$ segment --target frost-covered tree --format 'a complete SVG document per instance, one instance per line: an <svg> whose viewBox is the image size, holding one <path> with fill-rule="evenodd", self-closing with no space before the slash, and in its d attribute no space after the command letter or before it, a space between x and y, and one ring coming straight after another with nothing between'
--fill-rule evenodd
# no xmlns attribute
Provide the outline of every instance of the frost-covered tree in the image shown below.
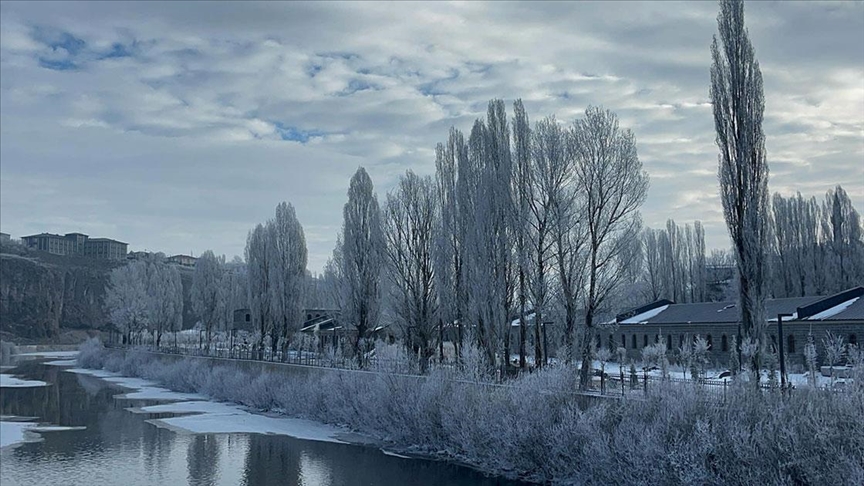
<svg viewBox="0 0 864 486"><path fill-rule="evenodd" d="M146 262L148 311L148 327L155 337L155 345L159 348L164 332L177 332L182 325L183 305L183 293L182 284L179 272L175 266L167 265L160 258Z"/></svg>
<svg viewBox="0 0 864 486"><path fill-rule="evenodd" d="M220 321L218 305L220 283L225 262L224 256L218 257L211 251L207 250L196 260L191 290L191 302L194 313L203 324L206 336L206 349L209 350L213 332Z"/></svg>
<svg viewBox="0 0 864 486"><path fill-rule="evenodd" d="M307 251L304 231L291 204L283 202L277 206L274 219L268 222L270 242L267 246L268 256L267 256L271 313L276 329L271 341L271 348L274 354L280 341L284 360L287 356L286 352L293 335L299 330L303 320L304 285L306 277Z"/></svg>
<svg viewBox="0 0 864 486"><path fill-rule="evenodd" d="M764 348L765 314L765 282L768 227L768 168L762 124L764 108L762 75L744 23L744 8L742 0L722 0L717 21L719 37L715 36L711 47L712 57L710 97L712 102L717 144L719 151L719 171L720 191L724 214L735 252L739 279L739 304L741 318L739 334L755 340L760 349ZM752 370L758 374L760 352L753 354Z"/></svg>
<svg viewBox="0 0 864 486"><path fill-rule="evenodd" d="M534 178L532 173L531 134L528 116L520 98L514 104L514 116L512 128L513 136L513 194L515 198L512 223L516 246L516 263L518 271L519 346L519 367L524 370L526 363L527 320L526 310L529 298L529 279L532 257L529 253L528 241L531 230L531 205L530 196L532 192ZM538 320L535 307L535 365L540 366L542 362L542 347L538 338L542 320Z"/></svg>
<svg viewBox="0 0 864 486"><path fill-rule="evenodd" d="M568 145L568 135L552 116L536 123L531 135L530 160L527 169L527 275L531 299L535 313L534 322L535 361L538 365L544 362L547 353L541 353L541 331L545 316L550 304L556 273L559 284L559 295L564 309L568 349L574 349L572 338L576 319L578 294L581 289L582 251L585 236L579 224L579 199L573 188L573 154Z"/></svg>
<svg viewBox="0 0 864 486"><path fill-rule="evenodd" d="M587 347L594 338L595 315L607 302L608 297L615 291L624 275L622 268L628 266L620 258L628 243L638 237L641 225L638 209L647 197L648 176L637 156L635 138L631 131L620 129L616 115L610 111L589 106L584 118L575 124L572 133L575 161L575 189L585 200L582 217L586 235L586 278L583 304L585 315L582 340L582 367L580 373L580 388L585 389L589 381L590 362Z"/></svg>
<svg viewBox="0 0 864 486"><path fill-rule="evenodd" d="M147 263L143 261L135 261L126 265L113 269L110 274L105 296L105 307L110 320L125 337L128 342L145 330L149 323L148 317L150 308L150 299L148 293Z"/></svg>
<svg viewBox="0 0 864 486"><path fill-rule="evenodd" d="M247 266L248 290L248 301L253 319L258 328L258 347L259 358L263 355L265 337L273 330L273 320L271 315L270 296L270 270L271 266L268 261L268 256L272 253L267 250L271 240L268 234L268 228L259 223L248 235L245 250L245 258Z"/></svg>
<svg viewBox="0 0 864 486"><path fill-rule="evenodd" d="M862 237L861 218L844 189L839 185L827 192L822 211L822 229L826 247L828 251L829 274L833 283L831 290L837 292L861 283L864 278L864 241Z"/></svg>
<svg viewBox="0 0 864 486"><path fill-rule="evenodd" d="M377 326L380 312L381 294L380 280L385 259L385 242L382 230L381 213L371 179L364 168L360 166L352 178L348 192L348 200L343 209L343 224L339 260L341 315L343 323L353 329L355 333L352 347L359 366L363 366L363 354L360 349L361 340L368 337L369 332Z"/></svg>
<svg viewBox="0 0 864 486"><path fill-rule="evenodd" d="M829 366L830 377L833 385L834 381L834 366L841 361L846 350L846 346L842 335L836 335L829 331L828 331L825 338L823 338L823 345L825 352L826 360Z"/></svg>
<svg viewBox="0 0 864 486"><path fill-rule="evenodd" d="M503 100L494 100L489 103L486 122L476 120L468 141L468 159L459 169L457 188L460 212L460 230L464 235L463 239L465 259L463 269L465 286L468 290L470 319L474 327L479 347L483 350L490 367L497 365L497 356L502 357L502 365L506 364L510 351L509 335L510 319L513 311L517 272L514 257L512 175L512 160L509 148L509 134Z"/></svg>
<svg viewBox="0 0 864 486"><path fill-rule="evenodd" d="M421 372L427 372L429 359L434 355L433 339L436 326L438 297L436 293L434 266L432 258L433 233L436 222L434 184L431 178L418 176L409 170L401 179L397 188L387 196L384 223L389 272L393 284L394 298L394 310L406 341L414 352L419 353Z"/></svg>
<svg viewBox="0 0 864 486"><path fill-rule="evenodd" d="M446 144L439 144L436 148L436 192L440 217L436 231L434 252L436 283L440 300L439 319L439 346L443 346L444 324L454 323L456 328L455 349L457 356L461 355L460 349L463 342L463 318L467 304L466 291L463 282L464 247L463 240L464 232L460 231L460 204L457 188L458 175L461 167L467 163L467 147L462 133L452 127Z"/></svg>

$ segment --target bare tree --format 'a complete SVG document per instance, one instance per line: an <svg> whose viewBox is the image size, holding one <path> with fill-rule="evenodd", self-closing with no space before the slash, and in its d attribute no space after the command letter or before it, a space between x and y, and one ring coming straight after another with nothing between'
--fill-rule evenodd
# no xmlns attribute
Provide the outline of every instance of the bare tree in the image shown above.
<svg viewBox="0 0 864 486"><path fill-rule="evenodd" d="M354 353L360 367L364 365L363 354L360 347L361 342L378 323L381 297L380 279L384 261L384 252L385 242L382 231L380 210L371 179L364 168L360 166L351 180L348 193L348 200L343 209L343 225L339 259L339 272L342 285L341 298L342 319L345 324L352 327L355 333L352 345Z"/></svg>
<svg viewBox="0 0 864 486"><path fill-rule="evenodd" d="M429 177L421 178L409 170L401 179L398 187L388 195L385 210L385 225L386 249L390 270L390 276L393 282L395 313L403 329L407 344L411 346L413 351L419 352L421 372L426 372L430 358L434 355L433 341L437 315L437 300L434 269L432 258L433 232L436 222L434 184Z"/></svg>
<svg viewBox="0 0 864 486"><path fill-rule="evenodd" d="M711 47L712 57L710 97L712 101L717 143L719 150L719 179L724 215L733 244L739 277L739 303L741 314L739 334L756 342L761 349L765 349L765 268L767 240L768 202L768 169L762 125L764 106L762 75L745 27L743 2L739 0L721 0L718 21L719 41L716 35ZM758 375L760 351L753 354L752 370Z"/></svg>
<svg viewBox="0 0 864 486"><path fill-rule="evenodd" d="M569 310L567 322L575 322L577 283L575 273L579 271L578 256L582 241L579 237L578 229L570 226L573 222L576 208L575 195L569 186L572 181L572 158L568 150L566 133L552 116L537 123L531 135L531 156L527 171L527 255L529 262L527 274L534 311L535 364L539 366L546 361L548 350L544 350L541 333L550 295L550 279L546 276L555 269L556 260L559 265L559 280L562 276L567 285L562 285L567 296L564 308ZM560 255L559 260L555 259L556 244Z"/></svg>
<svg viewBox="0 0 864 486"><path fill-rule="evenodd" d="M580 371L580 388L587 388L590 377L590 344L594 338L595 313L602 309L611 293L617 288L625 272L620 270L629 264L620 260L628 242L638 237L641 225L638 209L647 196L648 176L637 156L635 138L631 132L619 128L617 116L610 111L589 106L584 118L576 123L572 132L572 141L576 158L575 169L575 188L585 199L583 214L587 243L586 289L583 300L585 316L582 338L582 367Z"/></svg>
<svg viewBox="0 0 864 486"><path fill-rule="evenodd" d="M459 357L463 336L463 325L462 321L465 310L466 302L462 268L464 260L463 233L459 228L459 214L460 208L457 187L457 175L462 165L467 163L467 149L463 134L452 127L446 144L439 144L436 148L436 181L438 209L440 216L436 232L436 243L434 250L436 283L440 300L439 327L439 354L443 360L444 323L454 324L456 328L455 353Z"/></svg>
<svg viewBox="0 0 864 486"><path fill-rule="evenodd" d="M286 353L293 334L298 331L302 322L302 312L304 297L304 283L306 276L307 252L304 231L296 216L295 207L283 201L276 208L275 218L268 223L270 242L267 246L269 253L267 260L269 267L269 286L271 313L277 327L275 336L271 336L271 350L275 353L278 341L281 341L282 359L287 359Z"/></svg>
<svg viewBox="0 0 864 486"><path fill-rule="evenodd" d="M218 294L224 262L224 256L218 258L212 251L207 250L196 260L191 291L191 298L193 311L203 324L206 334L206 350L209 351L214 328L219 320L218 307Z"/></svg>
<svg viewBox="0 0 864 486"><path fill-rule="evenodd" d="M864 241L862 241L862 229L860 216L854 207L846 191L839 185L826 193L822 214L822 228L826 248L828 249L831 279L832 283L831 290L836 292L850 287L864 278Z"/></svg>
<svg viewBox="0 0 864 486"><path fill-rule="evenodd" d="M252 316L258 327L258 341L257 346L259 359L263 357L265 337L273 330L273 321L270 310L270 266L268 262L268 257L270 253L267 248L271 241L269 237L267 228L259 223L248 235L245 250L245 257L247 266L248 284L248 300Z"/></svg>

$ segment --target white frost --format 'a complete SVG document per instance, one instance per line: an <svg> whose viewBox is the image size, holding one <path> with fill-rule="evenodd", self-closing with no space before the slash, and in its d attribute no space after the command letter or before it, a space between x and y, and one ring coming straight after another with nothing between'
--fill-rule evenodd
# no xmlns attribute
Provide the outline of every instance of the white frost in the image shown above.
<svg viewBox="0 0 864 486"><path fill-rule="evenodd" d="M621 324L644 324L648 320L658 315L669 307L669 305L665 305L642 313L631 317L622 321Z"/></svg>
<svg viewBox="0 0 864 486"><path fill-rule="evenodd" d="M35 380L25 380L6 374L0 374L0 387L5 388L23 388L47 386L50 385L46 382Z"/></svg>
<svg viewBox="0 0 864 486"><path fill-rule="evenodd" d="M835 306L813 315L808 318L808 320L820 320L829 318L834 316L844 311L845 310L859 299L859 296L849 300L841 303Z"/></svg>

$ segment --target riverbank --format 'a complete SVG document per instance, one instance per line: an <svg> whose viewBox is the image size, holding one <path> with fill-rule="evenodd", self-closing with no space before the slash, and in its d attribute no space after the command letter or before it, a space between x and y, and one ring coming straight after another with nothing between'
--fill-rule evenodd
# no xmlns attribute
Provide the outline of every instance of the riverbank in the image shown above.
<svg viewBox="0 0 864 486"><path fill-rule="evenodd" d="M814 390L800 390L788 396L734 386L724 407L695 388L659 388L644 400L613 400L580 409L569 390L575 389L575 374L564 368L551 369L513 380L508 387L477 386L432 375L420 381L379 374L307 373L251 373L228 361L221 363L187 359L166 363L149 353L110 351L91 344L83 348L79 363L151 380L173 390L204 395L261 410L343 426L386 443L388 449L469 464L489 474L534 481L567 484L623 484L644 483L683 484L800 483L861 484L864 480L864 393L859 389L840 394Z"/></svg>

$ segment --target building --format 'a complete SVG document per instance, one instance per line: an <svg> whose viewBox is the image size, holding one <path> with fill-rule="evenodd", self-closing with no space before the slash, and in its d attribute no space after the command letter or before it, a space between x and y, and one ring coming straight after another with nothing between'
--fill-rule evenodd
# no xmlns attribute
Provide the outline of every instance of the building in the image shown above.
<svg viewBox="0 0 864 486"><path fill-rule="evenodd" d="M132 252L128 252L126 256L127 260L142 260L146 259L152 255L150 252L144 251L134 251Z"/></svg>
<svg viewBox="0 0 864 486"><path fill-rule="evenodd" d="M77 233L68 233L64 235L44 233L22 237L22 239L27 247L58 255L78 255L101 259L120 260L125 259L128 245L129 244L115 240L106 238L89 238L87 234Z"/></svg>
<svg viewBox="0 0 864 486"><path fill-rule="evenodd" d="M106 238L94 238L88 240L84 246L84 255L92 258L114 260L120 260L125 259L128 244L126 243Z"/></svg>
<svg viewBox="0 0 864 486"><path fill-rule="evenodd" d="M194 267L197 260L197 258L189 255L178 254L167 258L166 262L182 266L189 267Z"/></svg>
<svg viewBox="0 0 864 486"><path fill-rule="evenodd" d="M3 232L0 232L0 243L7 243L11 241L11 235Z"/></svg>
<svg viewBox="0 0 864 486"><path fill-rule="evenodd" d="M735 302L722 302L679 304L666 300L660 300L618 315L614 321L617 326L615 331L599 331L599 339L602 345L607 345L613 349L624 346L630 358L639 359L643 348L663 339L673 356L686 340L701 336L709 343L711 364L718 366L728 366L732 344L732 337L737 335L740 318L740 310ZM791 367L804 366L804 347L811 332L821 363L825 356L823 341L828 332L842 337L847 344L858 344L864 333L864 287L856 287L828 297L819 296L777 299L767 299L766 304L767 335L776 351L779 344L778 314L784 314L782 325L784 350Z"/></svg>

